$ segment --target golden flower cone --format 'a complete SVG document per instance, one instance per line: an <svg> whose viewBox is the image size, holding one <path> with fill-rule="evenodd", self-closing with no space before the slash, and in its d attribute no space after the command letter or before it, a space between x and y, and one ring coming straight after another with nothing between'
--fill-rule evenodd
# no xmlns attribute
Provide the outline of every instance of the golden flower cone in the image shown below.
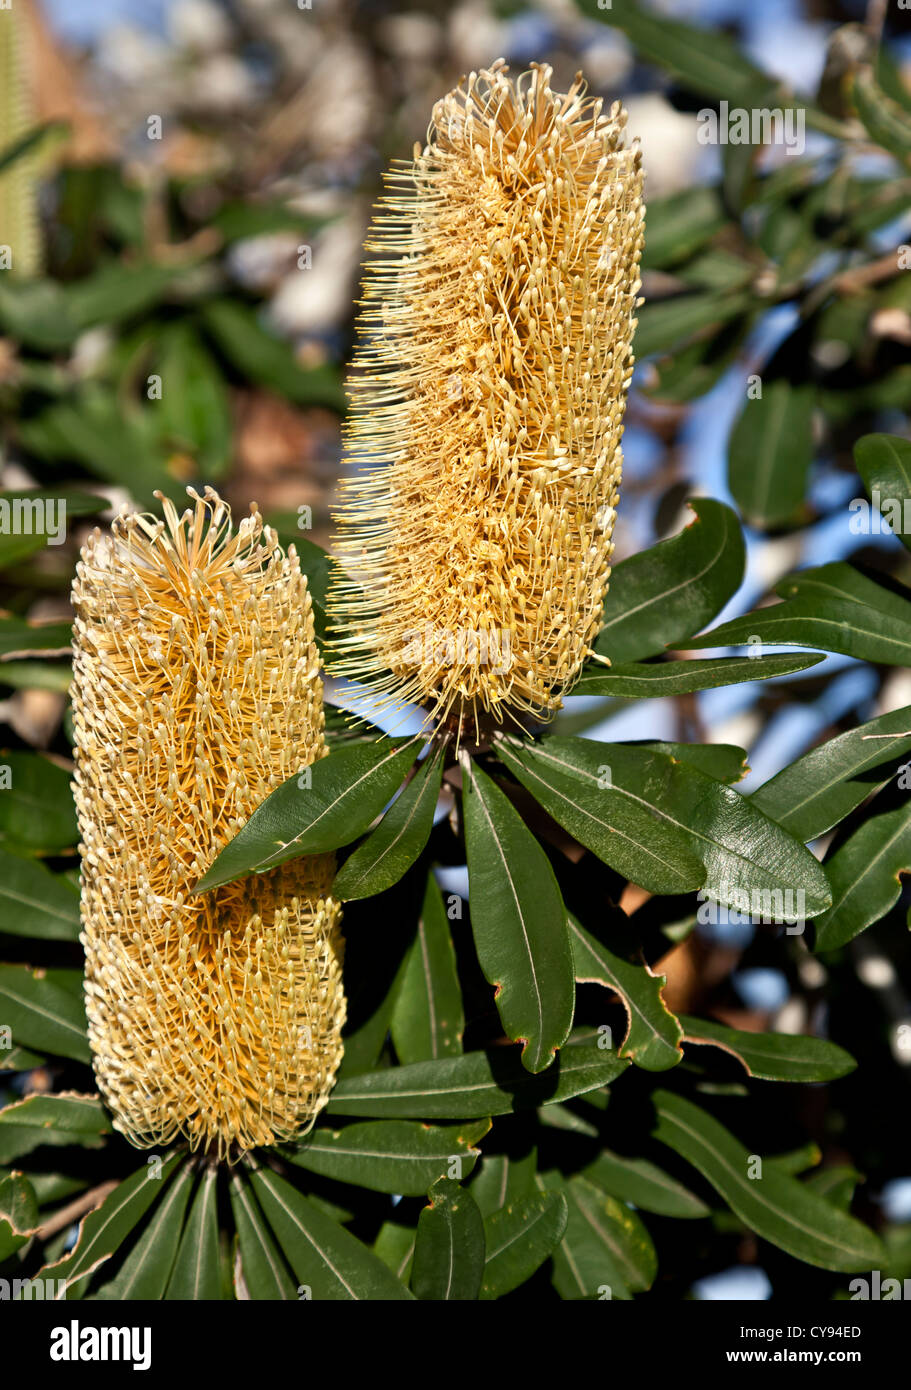
<svg viewBox="0 0 911 1390"><path fill-rule="evenodd" d="M332 672L371 685L383 708L412 701L428 708L428 720L454 713L467 720L521 712L544 718L556 710L581 669L602 622L620 477L624 403L632 369L644 213L639 150L624 145L625 112L587 97L580 76L564 96L551 91L551 68L535 67L513 84L499 62L448 94L435 108L426 147L391 175L366 247L377 256L366 265L347 443L353 474L342 483L337 554L347 575L332 587L337 633Z"/></svg>
<svg viewBox="0 0 911 1390"><path fill-rule="evenodd" d="M310 597L293 546L285 557L255 509L233 532L229 510L212 489L181 516L164 500L165 523L139 514L115 521L111 535L95 531L84 546L75 581L74 677L75 793L82 845L82 939L86 953L86 1002L95 1075L118 1128L136 1146L166 1145L179 1135L223 1158L306 1131L327 1099L342 1053L340 1034L345 1015L339 904L328 895L335 868L333 854L302 858L207 894L194 894L194 883L272 789L325 754L323 709Z"/></svg>

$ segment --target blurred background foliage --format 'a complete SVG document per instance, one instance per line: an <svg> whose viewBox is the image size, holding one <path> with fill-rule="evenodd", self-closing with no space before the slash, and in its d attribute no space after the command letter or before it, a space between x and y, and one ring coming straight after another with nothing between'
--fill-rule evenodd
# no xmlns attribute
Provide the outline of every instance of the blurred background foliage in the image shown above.
<svg viewBox="0 0 911 1390"><path fill-rule="evenodd" d="M15 1L15 23L0 15L0 241L17 249L0 278L0 489L36 487L69 499L67 544L45 548L41 538L0 536L0 709L5 763L18 760L14 799L0 802L2 852L41 858L65 895L74 881L67 710L69 586L83 532L124 502L150 508L156 489L180 500L187 484L215 483L241 514L254 499L287 542L327 544L331 496L342 462L340 427L362 242L384 167L423 140L432 103L466 71L502 55L517 69L538 58L553 63L557 88L581 68L596 93L623 100L644 150L648 206L644 285L617 540L619 560L681 530L687 497L709 495L736 507L746 527L746 579L721 616L729 619L760 605L793 568L847 558L889 582L911 578L908 552L890 535L854 534L847 503L862 493L852 448L870 430L909 436L911 377L911 9L847 0L676 0L672 3L462 0L459 4L314 0L310 11L279 0ZM663 924L667 1004L676 1011L708 1013L737 1028L827 1034L849 1049L860 1066L834 1088L752 1086L750 1126L769 1152L793 1151L830 1172L844 1199L866 1175L855 1210L888 1235L896 1273L911 1275L911 1169L894 1136L909 1101L910 1054L897 1040L910 1018L906 892L872 932L817 959L775 927L695 923ZM801 675L652 702L569 698L555 729L614 740L645 737L733 744L749 749L752 770L740 787L758 786L810 746L911 701L908 671L839 654ZM705 1224L657 1221L658 1297L832 1296L846 1281L782 1257L729 1216ZM699 143L697 113L724 100L741 107L794 106L806 119L806 150ZM4 1098L66 1089L71 1063L38 1067L14 1054ZM90 1150L62 1177L49 1170L41 1196L53 1214L93 1178ZM4 958L42 964L41 950L5 936ZM649 902L628 885L621 905L647 927ZM345 925L355 936L374 910L354 904ZM78 945L56 946L55 963L78 965ZM441 871L442 886L458 892L462 865ZM719 1094L743 1092L735 1063ZM63 1250L69 1226L51 1231Z"/></svg>

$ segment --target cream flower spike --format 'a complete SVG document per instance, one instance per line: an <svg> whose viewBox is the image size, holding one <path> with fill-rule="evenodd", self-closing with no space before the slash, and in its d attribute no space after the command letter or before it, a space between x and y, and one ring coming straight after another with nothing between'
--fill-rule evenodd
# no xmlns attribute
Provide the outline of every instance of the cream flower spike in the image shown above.
<svg viewBox="0 0 911 1390"><path fill-rule="evenodd" d="M366 267L346 446L353 474L342 483L337 554L347 575L332 586L337 633L332 672L368 684L386 709L411 700L428 709L428 723L458 713L460 723L524 713L548 718L576 679L602 622L620 478L624 404L632 370L644 214L639 150L624 144L625 112L588 97L579 75L564 96L551 90L551 68L539 65L513 83L501 62L465 81L436 105L426 147L391 175L366 245L376 256Z"/></svg>
<svg viewBox="0 0 911 1390"><path fill-rule="evenodd" d="M255 508L233 532L229 508L209 487L182 516L163 498L164 522L138 514L114 521L111 534L93 533L83 548L73 589L75 792L82 845L82 939L86 953L86 1002L95 1073L118 1130L139 1147L164 1146L182 1134L190 1145L232 1160L251 1147L289 1139L307 1130L328 1097L341 1057L344 1008L340 906L329 894L335 867L332 854L303 858L202 896L192 887L221 849L274 787L325 755L324 716L310 597L293 546L285 556Z"/></svg>

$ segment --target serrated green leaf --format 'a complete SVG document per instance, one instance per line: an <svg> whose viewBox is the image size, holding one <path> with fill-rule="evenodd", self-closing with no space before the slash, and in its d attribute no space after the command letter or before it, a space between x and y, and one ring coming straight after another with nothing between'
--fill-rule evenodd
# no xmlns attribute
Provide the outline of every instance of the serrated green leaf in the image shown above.
<svg viewBox="0 0 911 1390"><path fill-rule="evenodd" d="M297 1146L285 1150L286 1157L295 1165L340 1181L356 1184L374 1191L415 1196L423 1195L440 1177L452 1176L449 1171L455 1163L460 1178L470 1174L478 1157L478 1150L474 1147L490 1128L490 1120L484 1119L473 1123L434 1128L416 1121L383 1121L352 1124L339 1131L320 1127Z"/></svg>
<svg viewBox="0 0 911 1390"><path fill-rule="evenodd" d="M0 1014L17 1042L78 1061L89 1062L91 1057L87 1036L87 1024L83 1000L66 989L46 971L18 965L0 965Z"/></svg>
<svg viewBox="0 0 911 1390"><path fill-rule="evenodd" d="M480 1212L469 1190L452 1179L442 1177L429 1191L429 1204L420 1213L414 1250L411 1283L415 1296L422 1301L472 1301L478 1298L485 1269L485 1226Z"/></svg>
<svg viewBox="0 0 911 1390"><path fill-rule="evenodd" d="M111 1134L111 1123L98 1097L64 1092L57 1094L35 1095L9 1104L0 1109L0 1164L23 1156L43 1144L60 1146L74 1144L90 1148L102 1147L102 1136Z"/></svg>
<svg viewBox="0 0 911 1390"><path fill-rule="evenodd" d="M546 855L502 791L483 771L467 759L463 764L463 808L470 889L471 922L478 958L486 980L495 986L497 1007L507 1037L524 1042L522 1060L531 1072L541 1072L549 1065L556 1050L566 1041L572 1024L575 990L566 914L556 879Z"/></svg>
<svg viewBox="0 0 911 1390"><path fill-rule="evenodd" d="M264 1214L300 1284L308 1289L312 1299L347 1300L411 1300L411 1293L368 1248L304 1197L290 1184L268 1169L258 1169L251 1174L251 1182Z"/></svg>
<svg viewBox="0 0 911 1390"><path fill-rule="evenodd" d="M444 761L444 748L427 757L384 815L380 823L344 863L335 879L332 890L333 896L342 901L369 897L384 891L398 881L418 858L429 839L441 784Z"/></svg>
<svg viewBox="0 0 911 1390"><path fill-rule="evenodd" d="M38 1205L34 1189L25 1174L16 1172L0 1179L0 1264L29 1241L38 1227Z"/></svg>
<svg viewBox="0 0 911 1390"><path fill-rule="evenodd" d="M504 1206L485 1219L484 1228L487 1255L480 1298L485 1301L500 1298L527 1281L556 1250L566 1230L568 1215L567 1198L560 1192L535 1194Z"/></svg>
<svg viewBox="0 0 911 1390"><path fill-rule="evenodd" d="M498 1047L434 1061L378 1070L338 1082L327 1105L328 1113L385 1118L462 1119L499 1115L568 1099L614 1081L630 1064L615 1054L588 1042L577 1044L569 1042L546 1072L532 1075L522 1066L518 1047Z"/></svg>
<svg viewBox="0 0 911 1390"><path fill-rule="evenodd" d="M195 888L197 892L209 891L254 870L260 872L303 854L320 853L343 846L362 835L392 797L419 751L415 740L392 740L381 745L363 744L336 747L329 755L276 788L219 855Z"/></svg>
<svg viewBox="0 0 911 1390"><path fill-rule="evenodd" d="M801 1261L823 1268L847 1272L881 1268L884 1255L879 1239L861 1222L837 1210L810 1188L767 1164L763 1166L761 1179L747 1176L755 1169L754 1156L713 1117L686 1099L663 1090L652 1096L660 1120L654 1136L696 1167L719 1193L734 1213L753 1231Z"/></svg>
<svg viewBox="0 0 911 1390"><path fill-rule="evenodd" d="M735 1055L750 1076L776 1081L822 1082L836 1079L854 1070L858 1064L845 1050L826 1040L802 1035L747 1032L730 1028L717 1022L680 1014L685 1043L709 1043Z"/></svg>
<svg viewBox="0 0 911 1390"><path fill-rule="evenodd" d="M618 1050L620 1057L628 1057L639 1066L650 1071L662 1071L676 1065L682 1058L680 1043L682 1031L678 1020L668 1009L661 994L667 977L653 974L633 944L631 931L612 921L596 936L589 933L573 915L568 914L577 981L601 983L618 994L627 1013L628 1027L626 1037Z"/></svg>
<svg viewBox="0 0 911 1390"><path fill-rule="evenodd" d="M664 648L683 645L684 640L705 626L725 605L742 583L745 564L745 548L739 521L732 509L710 498L691 498L688 504L696 517L682 532L621 562L612 572L602 628L595 643L595 651L615 664L635 662L662 652Z"/></svg>

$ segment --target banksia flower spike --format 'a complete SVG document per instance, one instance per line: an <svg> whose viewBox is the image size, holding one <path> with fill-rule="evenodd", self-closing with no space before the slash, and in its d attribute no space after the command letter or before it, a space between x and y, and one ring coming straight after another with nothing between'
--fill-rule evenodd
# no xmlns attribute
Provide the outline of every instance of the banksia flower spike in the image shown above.
<svg viewBox="0 0 911 1390"><path fill-rule="evenodd" d="M639 151L624 145L625 112L587 97L580 76L564 96L552 92L550 67L537 66L513 84L499 62L447 95L435 108L426 147L390 176L367 246L379 255L366 266L347 450L355 472L342 485L337 553L347 573L333 590L337 634L333 672L372 685L383 706L411 700L428 708L428 722L456 713L461 721L521 712L547 718L580 672L602 621L620 476L624 402L630 378L644 218Z"/></svg>
<svg viewBox="0 0 911 1390"><path fill-rule="evenodd" d="M293 546L285 557L255 509L233 532L228 508L210 488L181 517L166 499L163 522L142 515L116 520L111 536L94 532L83 548L72 595L75 607L73 708L76 754L75 794L82 845L82 939L86 953L86 1005L96 1078L118 1129L139 1147L167 1144L178 1135L223 1157L299 1134L309 1127L327 1098L340 1060L345 1005L341 980L340 907L329 895L335 856L311 856L200 896L192 889L216 855L274 787L325 754L324 721L310 598Z"/></svg>

